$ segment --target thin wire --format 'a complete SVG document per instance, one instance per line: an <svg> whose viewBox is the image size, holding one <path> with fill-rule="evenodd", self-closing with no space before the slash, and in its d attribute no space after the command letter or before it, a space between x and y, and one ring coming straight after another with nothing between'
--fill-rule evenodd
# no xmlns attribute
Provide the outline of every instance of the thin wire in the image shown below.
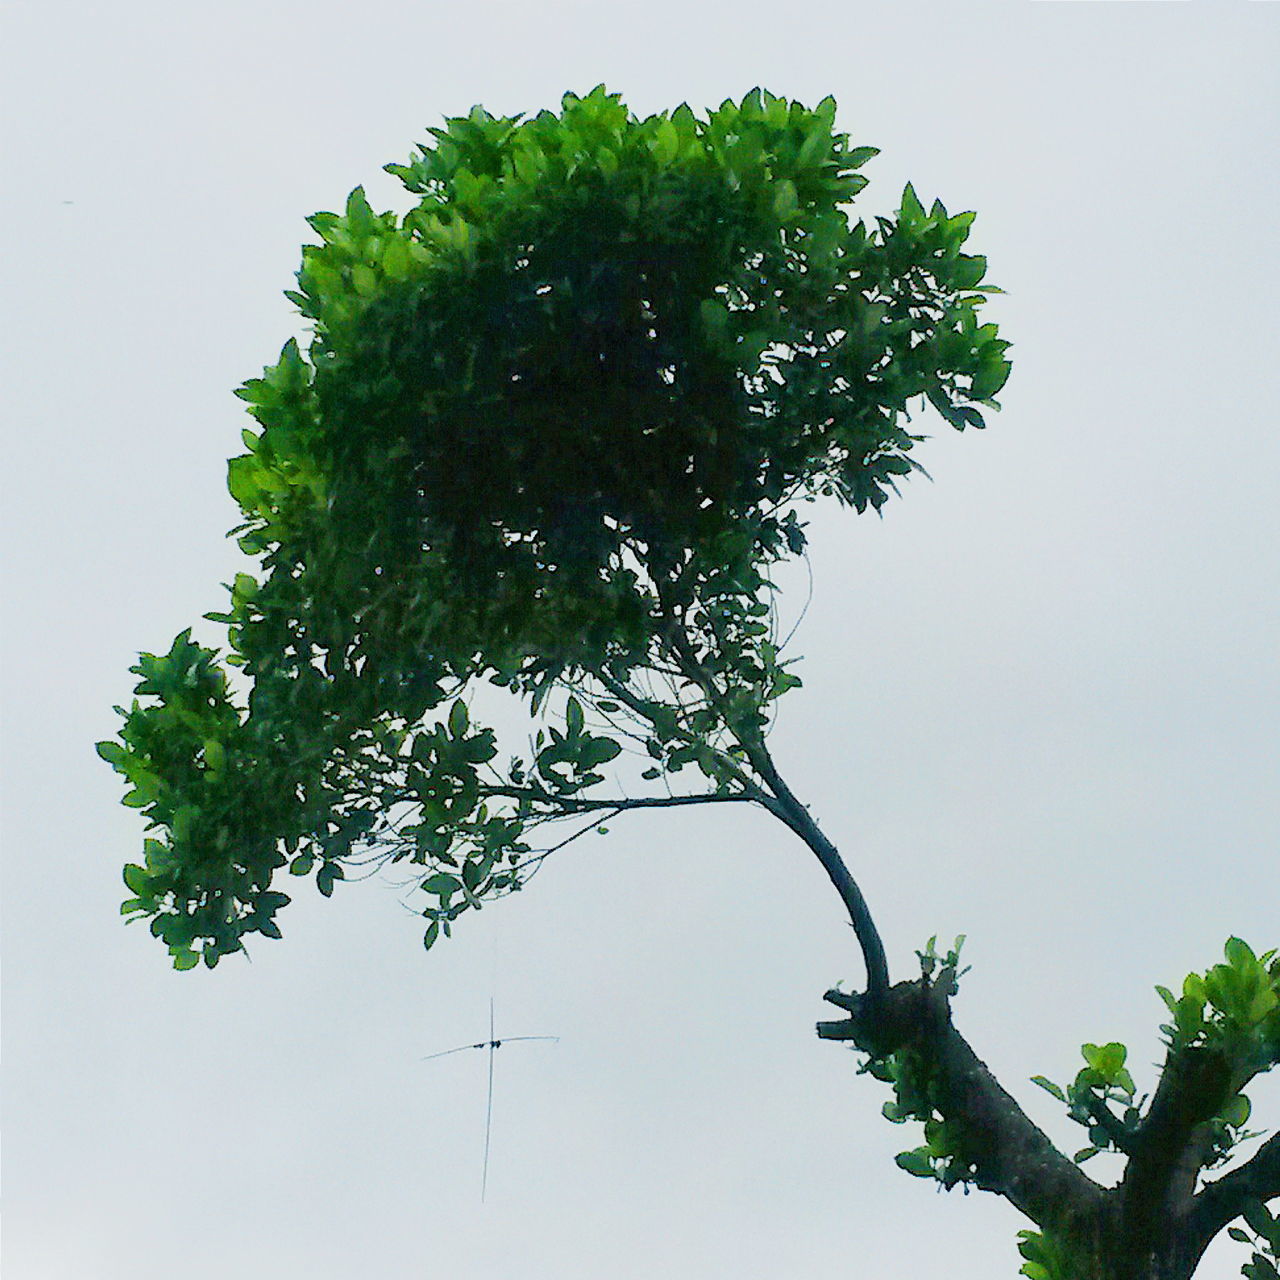
<svg viewBox="0 0 1280 1280"><path fill-rule="evenodd" d="M522 1041L553 1041L558 1042L559 1036L540 1036L513 1036L491 1041L479 1042L474 1044L458 1046L451 1049L424 1056L418 1060L429 1060L463 1051L488 1048L496 1048L508 1043Z"/></svg>
<svg viewBox="0 0 1280 1280"><path fill-rule="evenodd" d="M423 1056L420 1060L429 1060L469 1050L488 1049L488 1076L485 1133L482 1173L481 1199L484 1203L487 1191L487 1173L490 1152L495 1050L505 1043L523 1041L560 1041L558 1036L540 1035L507 1037L503 1039L496 1038L494 1000L491 996L490 1003L490 1038L486 1041L460 1046Z"/></svg>
<svg viewBox="0 0 1280 1280"><path fill-rule="evenodd" d="M490 1037L488 1055L488 1083L485 1136L482 1170L482 1190L481 1199L483 1204L487 1189L487 1172L489 1160L493 1091L494 1057L498 1041L494 1040L494 1000L491 995L490 1004Z"/></svg>

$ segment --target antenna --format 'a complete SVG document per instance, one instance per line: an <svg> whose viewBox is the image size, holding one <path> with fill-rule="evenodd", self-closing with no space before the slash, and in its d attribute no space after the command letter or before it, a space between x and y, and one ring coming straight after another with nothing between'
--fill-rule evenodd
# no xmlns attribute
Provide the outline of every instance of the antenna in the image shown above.
<svg viewBox="0 0 1280 1280"><path fill-rule="evenodd" d="M430 1060L469 1050L488 1049L488 1078L484 1146L483 1154L481 1200L485 1200L487 1189L487 1175L490 1147L495 1051L505 1043L524 1041L542 1041L559 1042L559 1036L542 1035L506 1037L502 1039L496 1038L495 1028L494 999L490 997L489 1040L460 1046L426 1055L419 1060Z"/></svg>

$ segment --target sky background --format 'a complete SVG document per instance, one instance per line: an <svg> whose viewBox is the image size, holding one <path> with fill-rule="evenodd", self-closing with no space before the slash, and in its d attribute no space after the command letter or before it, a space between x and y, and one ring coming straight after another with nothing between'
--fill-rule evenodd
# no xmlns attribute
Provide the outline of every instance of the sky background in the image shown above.
<svg viewBox="0 0 1280 1280"><path fill-rule="evenodd" d="M904 183L978 217L970 243L987 254L1015 370L989 431L958 436L933 419L919 456L929 470L877 519L825 507L811 513L813 600L794 646L806 686L786 697L773 741L780 767L844 853L876 912L897 978L929 935L969 934L957 1024L1034 1117L1072 1151L1084 1136L1027 1077L1074 1075L1081 1041L1126 1040L1140 1085L1153 1084L1162 1009L1151 988L1215 961L1228 934L1280 945L1278 370L1276 339L1280 3L868 3L643 3L86 3L10 0L5 20L4 341L4 1274L8 1280L347 1280L354 1276L539 1280L1014 1276L1018 1213L988 1195L940 1195L892 1166L916 1136L878 1116L885 1095L844 1048L814 1038L828 985L861 982L857 950L836 898L810 854L764 813L638 813L555 857L526 892L474 915L429 956L394 884L342 884L329 902L305 884L251 960L179 975L144 929L120 924L121 864L136 857L143 833L92 742L114 733L137 649L158 649L211 608L238 567L224 467L247 420L232 392L300 329L285 299L309 215L364 182L375 205L405 207L380 165L401 159L447 113L537 111L603 80L642 115L686 101L701 109L760 84L811 104L832 93L855 144L878 146L862 211L890 211ZM487 1201L479 1200L485 1112L484 1055L420 1056L485 1037L491 997L501 1034L561 1037L498 1051ZM1201 1268L1207 1280L1238 1275L1239 1246L1221 1243ZM1280 1125L1280 1081L1253 1090L1258 1120Z"/></svg>

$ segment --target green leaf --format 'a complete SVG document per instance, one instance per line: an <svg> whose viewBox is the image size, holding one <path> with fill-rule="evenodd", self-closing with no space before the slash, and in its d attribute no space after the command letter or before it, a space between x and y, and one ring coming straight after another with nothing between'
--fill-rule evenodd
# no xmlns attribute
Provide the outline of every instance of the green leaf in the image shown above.
<svg viewBox="0 0 1280 1280"><path fill-rule="evenodd" d="M1274 1220L1272 1215L1264 1204L1259 1200L1251 1200L1244 1203L1242 1210L1242 1216L1250 1228L1260 1236L1269 1237Z"/></svg>
<svg viewBox="0 0 1280 1280"><path fill-rule="evenodd" d="M145 897L149 890L149 876L144 868L136 864L126 864L123 870L123 879L126 887L139 896Z"/></svg>
<svg viewBox="0 0 1280 1280"><path fill-rule="evenodd" d="M1242 1094L1238 1094L1229 1101L1220 1114L1220 1118L1233 1128L1241 1128L1248 1120L1251 1113L1251 1103L1247 1096Z"/></svg>
<svg viewBox="0 0 1280 1280"><path fill-rule="evenodd" d="M789 179L783 179L777 182L773 203L773 212L780 221L787 221L795 214L799 206L798 193L794 182Z"/></svg>
<svg viewBox="0 0 1280 1280"><path fill-rule="evenodd" d="M606 738L591 738L586 741L578 757L579 764L585 769L590 769L615 759L621 752L621 746L617 741Z"/></svg>
<svg viewBox="0 0 1280 1280"><path fill-rule="evenodd" d="M1234 936L1229 938L1224 948L1226 957L1228 961L1234 969L1245 971L1253 971L1257 966L1257 959L1251 948L1242 940Z"/></svg>
<svg viewBox="0 0 1280 1280"><path fill-rule="evenodd" d="M383 269L390 278L396 280L404 279L408 275L411 261L408 245L405 240L397 236L388 239L383 253L382 262Z"/></svg>
<svg viewBox="0 0 1280 1280"><path fill-rule="evenodd" d="M456 892L462 887L462 882L456 877L448 873L438 873L424 880L421 888L432 894L443 897Z"/></svg>
<svg viewBox="0 0 1280 1280"><path fill-rule="evenodd" d="M926 216L925 211L917 196L912 184L908 183L904 189L901 202L900 212L903 222L910 223L924 220Z"/></svg>
<svg viewBox="0 0 1280 1280"><path fill-rule="evenodd" d="M998 357L988 362L984 362L973 378L970 393L974 400L988 401L1002 389L1008 379L1012 365L1007 361Z"/></svg>
<svg viewBox="0 0 1280 1280"><path fill-rule="evenodd" d="M658 123L651 145L654 157L659 165L664 166L671 164L678 154L680 145L678 132L670 120L664 119Z"/></svg>
<svg viewBox="0 0 1280 1280"><path fill-rule="evenodd" d="M460 739L465 735L469 726L469 714L466 706L462 699L457 699L452 705L448 720L449 732L454 739Z"/></svg>
<svg viewBox="0 0 1280 1280"><path fill-rule="evenodd" d="M332 895L334 885L337 881L345 878L344 871L340 864L332 861L324 861L317 872L316 879L317 887L322 895L328 897Z"/></svg>
<svg viewBox="0 0 1280 1280"><path fill-rule="evenodd" d="M1067 1102L1067 1098L1062 1088L1046 1078L1042 1076L1032 1076L1031 1081L1050 1093L1061 1102Z"/></svg>
<svg viewBox="0 0 1280 1280"><path fill-rule="evenodd" d="M933 1157L928 1147L922 1147L909 1151L900 1153L895 1156L895 1162L900 1168L916 1177L929 1178L934 1178Z"/></svg>

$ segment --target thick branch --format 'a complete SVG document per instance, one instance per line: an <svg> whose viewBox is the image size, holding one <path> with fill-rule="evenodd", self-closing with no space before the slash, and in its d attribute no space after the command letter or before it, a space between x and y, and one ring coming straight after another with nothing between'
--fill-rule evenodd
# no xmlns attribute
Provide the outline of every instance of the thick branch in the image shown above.
<svg viewBox="0 0 1280 1280"><path fill-rule="evenodd" d="M1247 1162L1204 1187L1194 1200L1191 1221L1193 1234L1206 1246L1220 1231L1241 1214L1244 1204L1251 1200L1267 1201L1280 1198L1280 1133L1272 1135Z"/></svg>
<svg viewBox="0 0 1280 1280"><path fill-rule="evenodd" d="M1121 1186L1127 1236L1137 1241L1145 1237L1155 1223L1186 1214L1208 1134L1203 1128L1221 1109L1232 1091L1229 1065L1223 1055L1211 1049L1196 1047L1170 1051L1147 1115L1131 1141L1130 1157Z"/></svg>
<svg viewBox="0 0 1280 1280"><path fill-rule="evenodd" d="M1055 1147L1007 1093L953 1025L948 999L941 988L922 979L891 986L880 1009L872 1010L858 997L828 991L826 1000L852 1012L850 1021L817 1024L820 1036L853 1040L878 1056L907 1050L919 1057L923 1069L935 1083L937 1109L960 1132L964 1156L975 1170L975 1184L1002 1196L1039 1225L1074 1238L1098 1232L1105 1219L1107 1193Z"/></svg>

